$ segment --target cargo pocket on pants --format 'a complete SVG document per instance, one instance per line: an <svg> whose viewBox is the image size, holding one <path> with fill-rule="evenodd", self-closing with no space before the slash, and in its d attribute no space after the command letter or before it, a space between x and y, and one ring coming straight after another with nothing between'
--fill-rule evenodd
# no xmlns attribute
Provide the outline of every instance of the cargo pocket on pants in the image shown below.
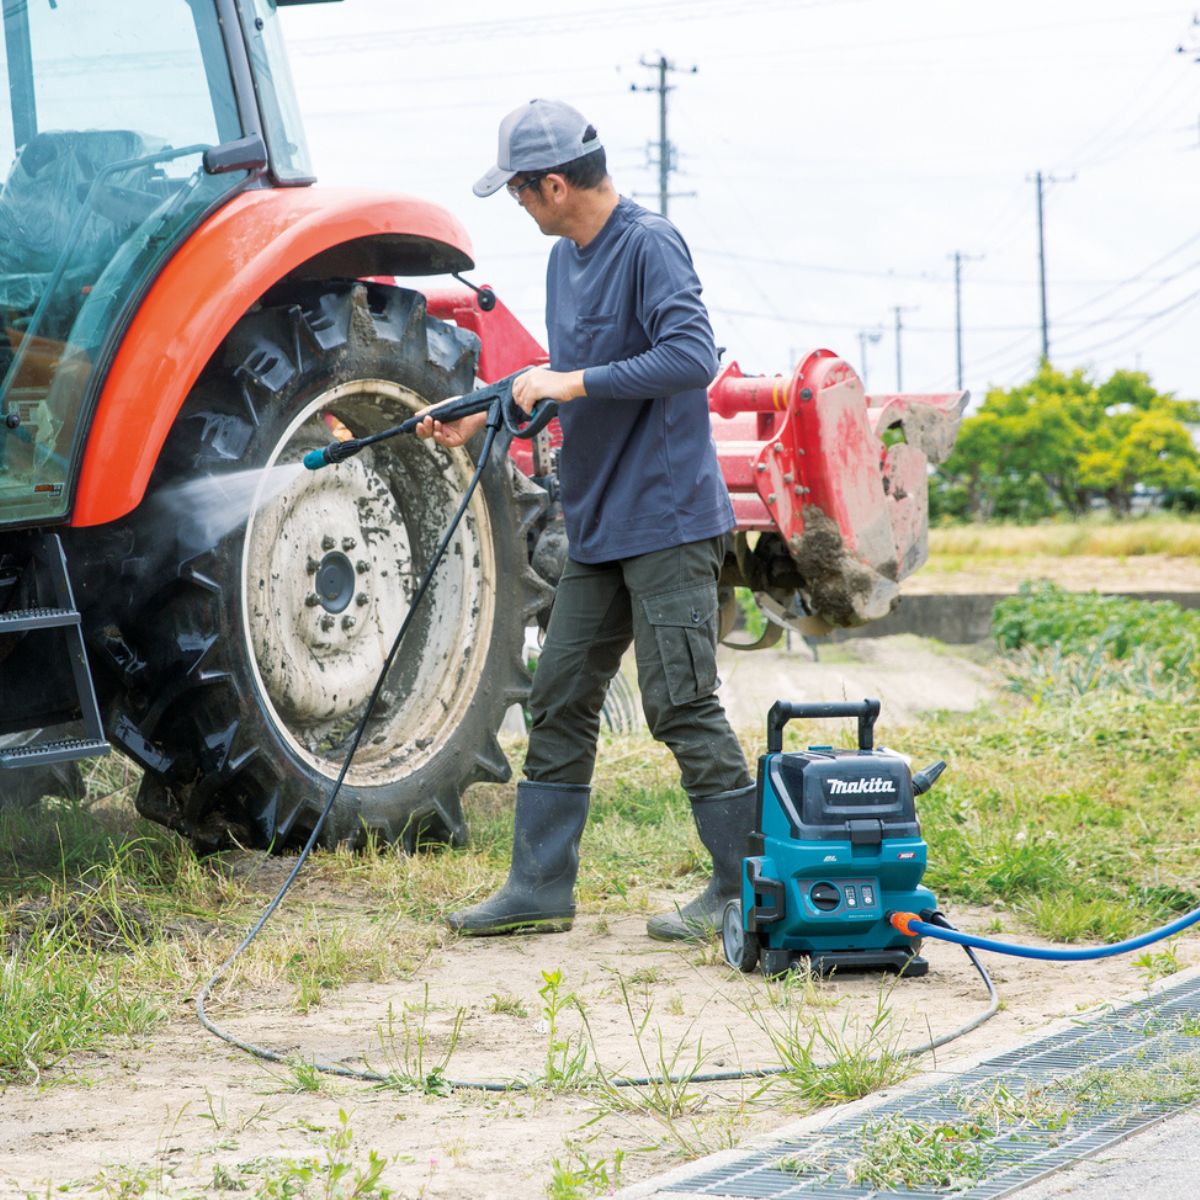
<svg viewBox="0 0 1200 1200"><path fill-rule="evenodd" d="M643 605L647 620L653 628L671 703L678 706L712 694L718 686L715 650L715 623L718 606L717 587L713 582L643 598Z"/></svg>

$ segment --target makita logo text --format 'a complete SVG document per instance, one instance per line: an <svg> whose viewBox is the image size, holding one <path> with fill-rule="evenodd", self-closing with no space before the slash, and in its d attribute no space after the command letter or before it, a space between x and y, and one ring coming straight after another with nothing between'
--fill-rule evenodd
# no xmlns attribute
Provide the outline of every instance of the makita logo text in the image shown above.
<svg viewBox="0 0 1200 1200"><path fill-rule="evenodd" d="M888 793L893 794L897 791L893 780L880 777L876 777L850 781L835 779L829 781L831 793L835 795L844 794L867 794Z"/></svg>

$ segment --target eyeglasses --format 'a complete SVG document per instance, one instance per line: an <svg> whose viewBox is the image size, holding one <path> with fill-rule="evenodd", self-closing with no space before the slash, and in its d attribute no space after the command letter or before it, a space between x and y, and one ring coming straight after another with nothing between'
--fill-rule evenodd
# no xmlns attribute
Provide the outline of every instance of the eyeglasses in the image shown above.
<svg viewBox="0 0 1200 1200"><path fill-rule="evenodd" d="M511 184L506 185L506 189L509 195L515 200L520 200L521 194L525 189L535 186L545 177L544 174L535 174L526 179L523 183L516 185Z"/></svg>

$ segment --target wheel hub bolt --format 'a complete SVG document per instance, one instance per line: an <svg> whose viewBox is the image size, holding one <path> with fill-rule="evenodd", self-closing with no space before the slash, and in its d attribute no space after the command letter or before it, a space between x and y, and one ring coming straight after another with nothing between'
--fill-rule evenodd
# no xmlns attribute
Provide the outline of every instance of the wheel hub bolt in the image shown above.
<svg viewBox="0 0 1200 1200"><path fill-rule="evenodd" d="M321 543L322 549L327 550L332 550L336 544L335 539L329 535L323 535Z"/></svg>
<svg viewBox="0 0 1200 1200"><path fill-rule="evenodd" d="M354 627L356 623L356 618L349 614L342 617L342 629L348 631Z"/></svg>
<svg viewBox="0 0 1200 1200"><path fill-rule="evenodd" d="M343 551L348 552L356 547L357 543L353 537L347 536L342 538L341 547Z"/></svg>
<svg viewBox="0 0 1200 1200"><path fill-rule="evenodd" d="M367 594L359 592L356 597L356 603L360 608L370 603Z"/></svg>
<svg viewBox="0 0 1200 1200"><path fill-rule="evenodd" d="M355 569L358 574L365 574L370 568L370 564L364 560L357 560L355 564Z"/></svg>
<svg viewBox="0 0 1200 1200"><path fill-rule="evenodd" d="M309 555L306 562L306 572L311 575L316 573L320 565L320 561Z"/></svg>
<svg viewBox="0 0 1200 1200"><path fill-rule="evenodd" d="M332 629L334 624L334 618L328 614L324 614L320 619L320 627L322 631L328 631Z"/></svg>
<svg viewBox="0 0 1200 1200"><path fill-rule="evenodd" d="M304 603L306 607L315 607L321 604L321 598L316 592L310 592L306 597Z"/></svg>

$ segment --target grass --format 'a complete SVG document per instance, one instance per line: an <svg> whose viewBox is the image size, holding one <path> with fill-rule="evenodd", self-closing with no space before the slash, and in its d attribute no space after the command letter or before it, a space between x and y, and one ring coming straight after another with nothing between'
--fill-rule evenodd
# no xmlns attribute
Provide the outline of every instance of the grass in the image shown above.
<svg viewBox="0 0 1200 1200"><path fill-rule="evenodd" d="M860 1153L845 1166L847 1181L863 1186L893 1190L898 1184L911 1189L963 1190L985 1179L990 1172L992 1158L984 1144L986 1132L980 1124L969 1121L919 1122L893 1116L882 1121L869 1123L862 1131Z"/></svg>
<svg viewBox="0 0 1200 1200"><path fill-rule="evenodd" d="M1200 808L1180 800L1197 793L1200 771L1194 752L1197 729L1174 702L1119 691L1099 690L1050 702L1001 707L967 720L946 716L930 718L903 747L918 761L944 756L951 768L920 804L923 832L932 850L926 880L941 900L1003 904L1051 940L1119 940L1136 929L1149 928L1200 905L1193 883L1200 865Z"/></svg>
<svg viewBox="0 0 1200 1200"><path fill-rule="evenodd" d="M93 1048L109 1038L132 1038L152 1028L164 1015L163 1008L139 996L136 989L128 986L120 968L107 966L100 951L88 946L77 934L44 928L31 931L20 948L0 960L0 1090L7 1083L37 1081L43 1072L84 1049Z"/></svg>
<svg viewBox="0 0 1200 1200"><path fill-rule="evenodd" d="M936 566L939 560L989 558L1090 556L1124 558L1157 555L1188 557L1200 554L1200 519L1156 514L1117 522L1110 519L1051 522L1030 526L989 523L985 525L949 526L930 530L930 564Z"/></svg>

